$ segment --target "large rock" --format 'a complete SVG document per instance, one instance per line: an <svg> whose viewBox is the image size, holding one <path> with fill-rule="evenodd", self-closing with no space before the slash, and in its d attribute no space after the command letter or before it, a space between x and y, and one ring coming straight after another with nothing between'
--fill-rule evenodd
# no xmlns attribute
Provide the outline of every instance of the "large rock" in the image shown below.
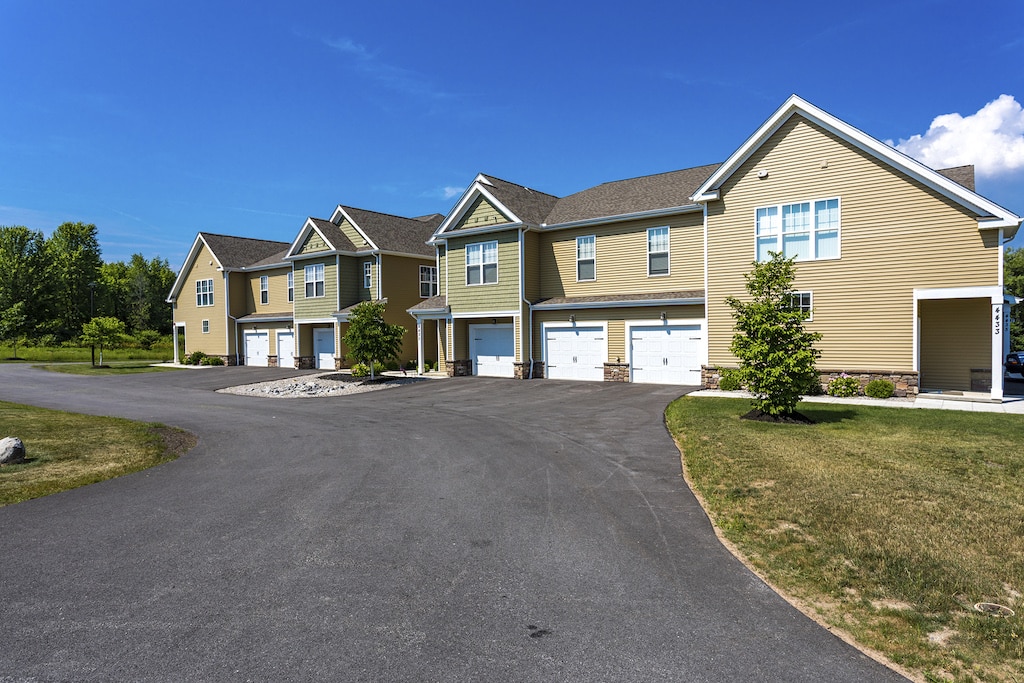
<svg viewBox="0 0 1024 683"><path fill-rule="evenodd" d="M26 455L26 450L22 441L16 437L7 437L0 440L0 465L21 463L25 461Z"/></svg>

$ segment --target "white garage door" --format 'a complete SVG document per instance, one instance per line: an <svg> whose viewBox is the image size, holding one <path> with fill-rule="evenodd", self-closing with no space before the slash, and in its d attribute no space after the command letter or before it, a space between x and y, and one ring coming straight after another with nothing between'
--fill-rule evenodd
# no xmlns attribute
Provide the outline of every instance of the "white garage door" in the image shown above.
<svg viewBox="0 0 1024 683"><path fill-rule="evenodd" d="M269 345L269 333L246 332L244 335L245 353L245 364L248 366L266 367L268 365Z"/></svg>
<svg viewBox="0 0 1024 683"><path fill-rule="evenodd" d="M294 332L279 332L277 336L278 356L278 366L285 368L294 368Z"/></svg>
<svg viewBox="0 0 1024 683"><path fill-rule="evenodd" d="M631 363L631 378L632 382L687 385L699 385L701 381L701 361L703 346L703 333L702 324L688 325L657 325L632 327L630 333Z"/></svg>
<svg viewBox="0 0 1024 683"><path fill-rule="evenodd" d="M545 329L545 377L552 379L562 379L596 381L604 381L604 363L606 359L606 335L603 327L559 327Z"/></svg>
<svg viewBox="0 0 1024 683"><path fill-rule="evenodd" d="M470 353L473 364L473 374L482 376L514 377L514 336L512 324L499 324L497 325L469 325Z"/></svg>

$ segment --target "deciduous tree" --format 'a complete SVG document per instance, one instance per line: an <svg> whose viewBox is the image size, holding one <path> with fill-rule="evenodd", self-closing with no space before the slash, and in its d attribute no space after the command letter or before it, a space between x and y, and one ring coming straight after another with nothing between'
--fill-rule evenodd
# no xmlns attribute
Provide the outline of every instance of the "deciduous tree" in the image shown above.
<svg viewBox="0 0 1024 683"><path fill-rule="evenodd" d="M1024 300L1024 247L1015 249L1007 248L1004 255L1004 286L1007 292ZM1011 349L1016 350L1024 350L1024 302L1011 308L1009 318L1010 322L1009 327L1011 338Z"/></svg>
<svg viewBox="0 0 1024 683"><path fill-rule="evenodd" d="M372 379L374 378L374 361L383 363L398 358L405 329L402 325L387 323L384 319L385 303L378 301L365 301L355 307L349 315L349 327L342 340L349 349L348 356L352 361L369 365Z"/></svg>
<svg viewBox="0 0 1024 683"><path fill-rule="evenodd" d="M116 318L110 317L96 317L82 325L82 341L86 344L99 346L100 352L100 365L103 365L103 349L118 346L125 337L125 324Z"/></svg>
<svg viewBox="0 0 1024 683"><path fill-rule="evenodd" d="M753 270L746 275L746 289L751 298L748 302L730 296L725 302L732 308L736 329L730 349L740 362L739 379L754 396L754 410L777 419L793 416L799 398L817 379L815 361L820 355L813 344L821 338L820 333L806 332L804 324L810 314L794 306L792 285L795 275L793 259L787 259L778 253L772 253L768 261L753 264Z"/></svg>

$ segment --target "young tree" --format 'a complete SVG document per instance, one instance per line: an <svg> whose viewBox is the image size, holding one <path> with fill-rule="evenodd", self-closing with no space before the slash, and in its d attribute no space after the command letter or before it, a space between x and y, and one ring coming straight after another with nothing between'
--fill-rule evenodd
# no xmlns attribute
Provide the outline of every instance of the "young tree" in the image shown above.
<svg viewBox="0 0 1024 683"><path fill-rule="evenodd" d="M1015 249L1007 248L1004 255L1004 284L1007 291L1017 297L1024 299L1024 247ZM1024 303L1011 307L1009 318L1009 330L1011 337L1011 350L1024 350Z"/></svg>
<svg viewBox="0 0 1024 683"><path fill-rule="evenodd" d="M755 410L776 419L792 417L800 397L818 378L814 363L821 353L812 346L822 335L805 331L804 322L811 314L794 307L792 299L795 270L792 259L787 259L778 253L772 253L770 260L754 264L753 270L746 275L746 290L753 300L743 301L731 296L725 302L732 308L736 326L730 350L740 361L739 380L754 394L753 405Z"/></svg>
<svg viewBox="0 0 1024 683"><path fill-rule="evenodd" d="M82 325L82 341L86 344L99 346L100 352L100 365L103 366L103 347L113 347L121 343L125 335L125 324L116 318L108 317L96 317Z"/></svg>
<svg viewBox="0 0 1024 683"><path fill-rule="evenodd" d="M374 377L374 361L383 363L397 358L401 350L401 341L406 329L400 325L387 323L383 318L385 303L378 301L365 301L354 308L349 316L349 327L342 340L349 349L348 358L355 362L367 364L370 369L371 381Z"/></svg>
<svg viewBox="0 0 1024 683"><path fill-rule="evenodd" d="M17 344L19 339L28 332L29 318L26 312L26 306L24 302L18 302L5 310L0 316L0 340L8 340L12 342L13 350L13 359L17 360Z"/></svg>

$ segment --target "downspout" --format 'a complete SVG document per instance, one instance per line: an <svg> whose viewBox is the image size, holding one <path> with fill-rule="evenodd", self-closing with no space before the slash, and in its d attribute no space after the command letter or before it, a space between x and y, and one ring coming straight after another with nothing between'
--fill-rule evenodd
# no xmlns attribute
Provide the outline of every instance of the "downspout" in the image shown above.
<svg viewBox="0 0 1024 683"><path fill-rule="evenodd" d="M235 337L235 344L236 350L235 354L236 358L236 368L239 364L239 353L238 332L237 319L229 314L228 313L228 318L234 323Z"/></svg>

